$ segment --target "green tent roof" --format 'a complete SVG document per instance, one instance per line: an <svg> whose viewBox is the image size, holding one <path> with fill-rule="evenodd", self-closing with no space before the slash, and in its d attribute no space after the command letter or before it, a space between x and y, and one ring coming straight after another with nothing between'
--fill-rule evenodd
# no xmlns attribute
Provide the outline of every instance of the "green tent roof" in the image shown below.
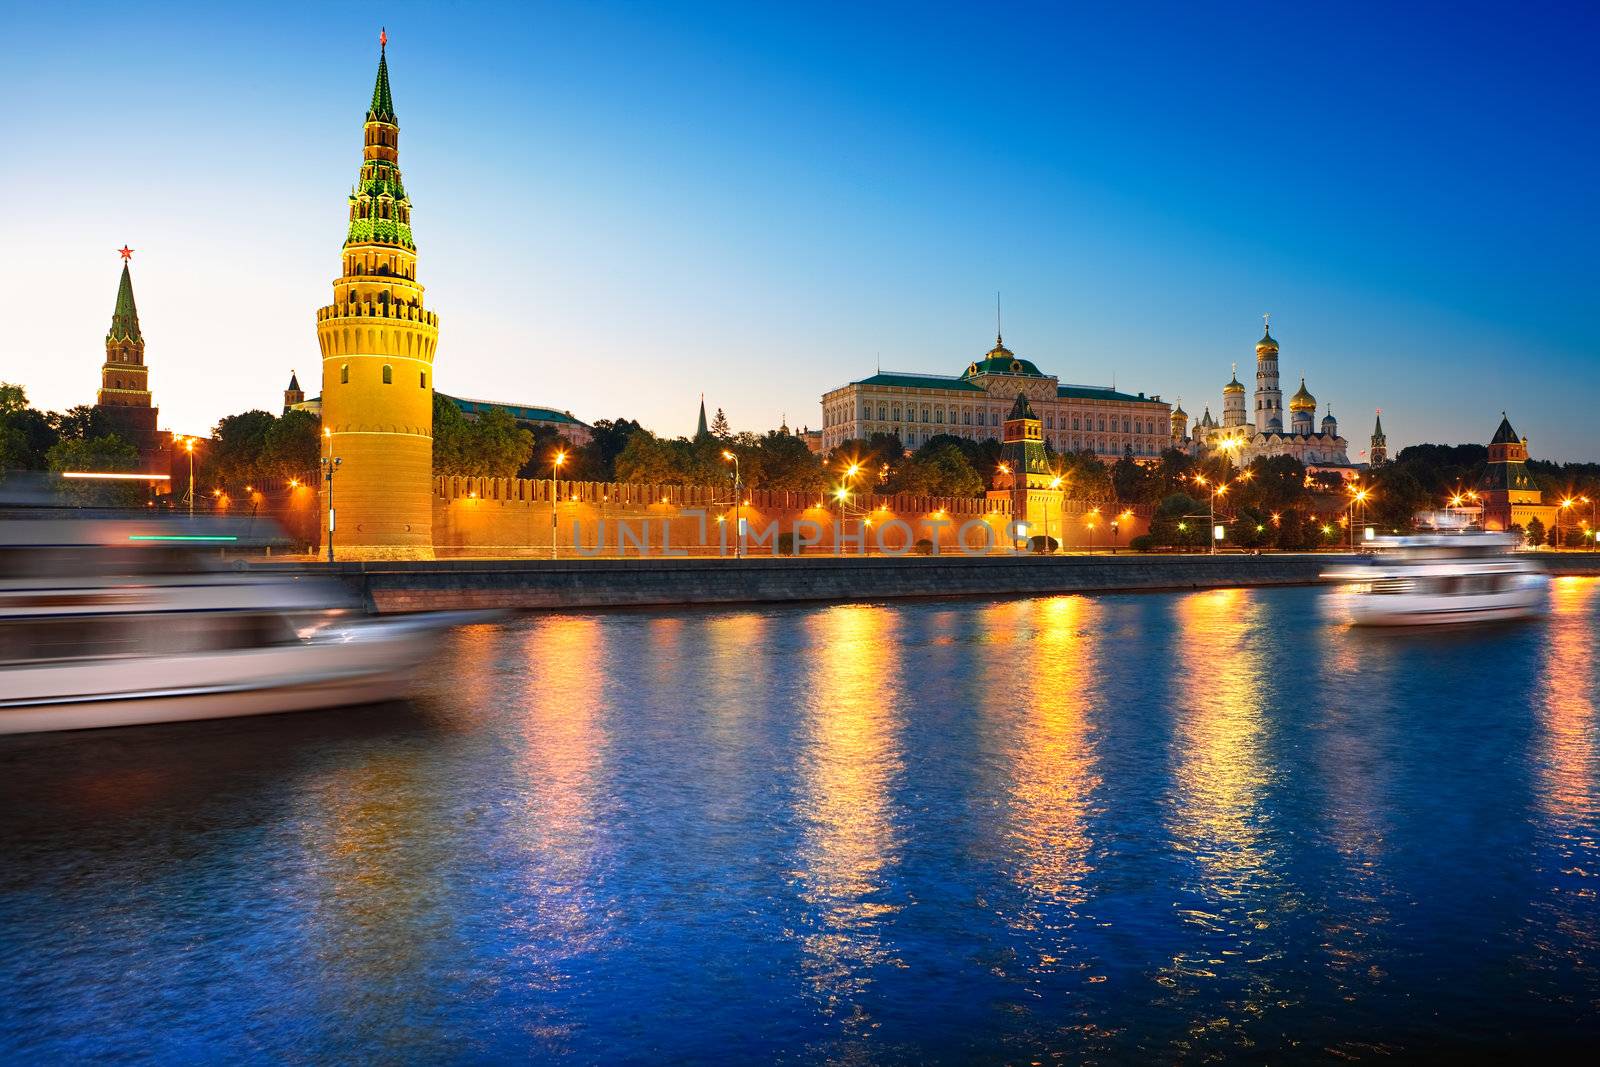
<svg viewBox="0 0 1600 1067"><path fill-rule="evenodd" d="M128 263L124 261L111 328L108 332L108 340L123 340L142 341Z"/></svg>
<svg viewBox="0 0 1600 1067"><path fill-rule="evenodd" d="M386 49L381 48L379 65L371 105L367 114L367 121L397 123L397 118L394 112L386 62Z"/></svg>

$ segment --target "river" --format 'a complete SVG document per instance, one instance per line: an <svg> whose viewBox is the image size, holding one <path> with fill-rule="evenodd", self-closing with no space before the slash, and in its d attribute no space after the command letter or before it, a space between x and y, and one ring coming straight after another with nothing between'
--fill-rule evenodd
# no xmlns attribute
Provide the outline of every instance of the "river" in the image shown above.
<svg viewBox="0 0 1600 1067"><path fill-rule="evenodd" d="M1363 633L1324 620L1313 588L528 616L452 634L410 704L200 724L0 738L0 1060L481 1062L521 1058L600 1062L1332 1061L1578 1044L1600 1034L1600 758L1596 580L1557 579L1551 617L1539 623L1443 633Z"/></svg>

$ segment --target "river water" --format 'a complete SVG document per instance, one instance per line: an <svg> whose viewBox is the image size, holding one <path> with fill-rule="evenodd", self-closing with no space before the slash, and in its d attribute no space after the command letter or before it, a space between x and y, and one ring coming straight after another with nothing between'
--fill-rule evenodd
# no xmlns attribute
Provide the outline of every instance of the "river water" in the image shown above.
<svg viewBox="0 0 1600 1067"><path fill-rule="evenodd" d="M0 1059L464 1062L565 1057L573 1062L1327 1060L1572 1046L1600 1035L1600 774L1595 581L1558 579L1545 622L1426 635L1358 632L1325 621L1314 589L531 616L453 634L410 705L0 741Z"/></svg>

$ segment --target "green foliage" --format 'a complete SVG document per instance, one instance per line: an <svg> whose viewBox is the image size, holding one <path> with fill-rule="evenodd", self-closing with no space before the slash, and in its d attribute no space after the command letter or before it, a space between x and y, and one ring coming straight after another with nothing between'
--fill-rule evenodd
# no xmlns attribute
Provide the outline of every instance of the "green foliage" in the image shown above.
<svg viewBox="0 0 1600 1067"><path fill-rule="evenodd" d="M1241 506L1227 527L1228 540L1232 543L1244 548L1255 549L1266 547L1271 541L1273 528L1270 515L1255 507Z"/></svg>
<svg viewBox="0 0 1600 1067"><path fill-rule="evenodd" d="M1410 464L1380 467L1375 471L1367 508L1368 519L1376 525L1393 529L1410 529L1414 514L1436 504L1436 498L1428 492L1414 475Z"/></svg>
<svg viewBox="0 0 1600 1067"><path fill-rule="evenodd" d="M1114 499L1110 470L1091 451L1085 451L1062 453L1057 462L1057 470L1063 477L1062 491L1065 499L1096 503L1108 503Z"/></svg>
<svg viewBox="0 0 1600 1067"><path fill-rule="evenodd" d="M1250 478L1238 486L1236 498L1242 506L1253 507L1269 513L1286 511L1301 506L1307 498L1304 466L1291 455L1257 458L1248 468Z"/></svg>
<svg viewBox="0 0 1600 1067"><path fill-rule="evenodd" d="M1163 499L1157 507L1151 522L1150 535L1157 544L1180 547L1190 547L1204 543L1209 534L1207 505L1183 493L1174 493Z"/></svg>
<svg viewBox="0 0 1600 1067"><path fill-rule="evenodd" d="M732 435L731 427L723 409L718 406L709 428L711 435L723 441L727 441Z"/></svg>
<svg viewBox="0 0 1600 1067"><path fill-rule="evenodd" d="M1532 517L1528 522L1524 531L1526 543L1531 546L1539 546L1544 544L1546 531L1544 523L1537 517Z"/></svg>
<svg viewBox="0 0 1600 1067"><path fill-rule="evenodd" d="M25 389L22 386L0 381L0 418L5 418L28 407Z"/></svg>
<svg viewBox="0 0 1600 1067"><path fill-rule="evenodd" d="M1154 551L1157 546L1156 539L1149 533L1136 536L1129 541L1129 548L1136 551L1143 552L1149 552Z"/></svg>
<svg viewBox="0 0 1600 1067"><path fill-rule="evenodd" d="M772 430L758 441L753 465L758 471L755 481L746 472L745 483L766 489L806 492L818 492L825 488L827 480L819 457L811 451L799 437ZM751 463L746 457L747 449L740 447L741 463Z"/></svg>
<svg viewBox="0 0 1600 1067"><path fill-rule="evenodd" d="M292 410L272 422L264 437L260 468L269 478L286 481L295 479L314 485L318 474L322 443L320 419L308 412Z"/></svg>
<svg viewBox="0 0 1600 1067"><path fill-rule="evenodd" d="M268 435L277 419L268 412L257 409L225 417L214 426L210 458L215 475L226 484L239 486L266 481L266 455ZM305 472L296 472L303 477Z"/></svg>
<svg viewBox="0 0 1600 1067"><path fill-rule="evenodd" d="M519 425L509 413L500 409L493 409L470 420L452 403L435 392L434 397L434 423L433 468L435 474L474 477L515 477L535 454L535 439L533 433Z"/></svg>
<svg viewBox="0 0 1600 1067"><path fill-rule="evenodd" d="M984 484L962 449L951 443L942 443L936 437L907 459L892 468L888 480L883 488L886 493L967 497L976 497L984 492Z"/></svg>
<svg viewBox="0 0 1600 1067"><path fill-rule="evenodd" d="M101 409L88 405L77 405L62 413L51 413L47 416L58 437L62 439L84 440L111 435L113 431Z"/></svg>
<svg viewBox="0 0 1600 1067"><path fill-rule="evenodd" d="M600 482L609 482L617 480L615 463L631 435L640 429L640 423L623 418L615 420L598 420L591 426L591 440L577 450L572 462L572 478ZM539 459L541 454L536 447L535 460Z"/></svg>
<svg viewBox="0 0 1600 1067"><path fill-rule="evenodd" d="M897 434L875 433L866 439L848 439L829 452L824 462L824 467L831 477L835 477L853 464L858 465L863 471L876 473L886 466L892 471L905 458L905 447ZM857 482L859 488L875 488L875 484L864 479Z"/></svg>
<svg viewBox="0 0 1600 1067"><path fill-rule="evenodd" d="M1111 466L1110 477L1115 500L1124 503L1152 503L1159 499L1157 495L1161 488L1158 474L1140 465L1129 455L1125 455Z"/></svg>
<svg viewBox="0 0 1600 1067"><path fill-rule="evenodd" d="M114 434L86 439L63 439L52 446L47 455L48 470L58 473L68 471L128 472L139 469L140 454L137 447ZM149 493L148 486L135 482L74 482L63 484L61 491L66 500L79 506L112 507L142 506Z"/></svg>

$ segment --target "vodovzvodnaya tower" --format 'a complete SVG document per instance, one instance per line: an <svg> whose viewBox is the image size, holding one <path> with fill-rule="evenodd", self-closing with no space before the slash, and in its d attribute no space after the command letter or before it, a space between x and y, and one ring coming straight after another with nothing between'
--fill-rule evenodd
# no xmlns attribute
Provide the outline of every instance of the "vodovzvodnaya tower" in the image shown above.
<svg viewBox="0 0 1600 1067"><path fill-rule="evenodd" d="M347 558L431 558L432 442L432 365L438 337L438 316L423 309L424 288L416 282L416 256L410 224L410 206L398 165L398 129L386 67L386 34L380 37L380 60L371 105L365 120L363 161L358 180L349 197L348 233L343 248L343 276L334 282L333 303L317 311L317 329L322 358L323 455L340 458L333 491L337 519L334 543ZM327 525L327 481L322 482L324 533Z"/></svg>

